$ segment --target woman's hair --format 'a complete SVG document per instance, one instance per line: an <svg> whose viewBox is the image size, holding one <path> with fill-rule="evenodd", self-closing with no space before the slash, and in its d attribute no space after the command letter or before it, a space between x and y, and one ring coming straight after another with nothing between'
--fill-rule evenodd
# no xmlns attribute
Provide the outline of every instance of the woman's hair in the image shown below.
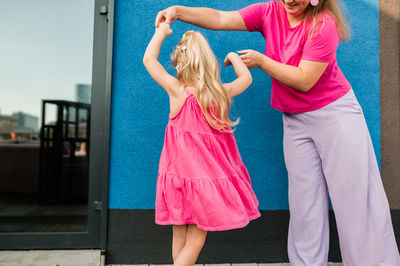
<svg viewBox="0 0 400 266"><path fill-rule="evenodd" d="M176 48L171 55L171 59L172 63L177 70L177 79L185 85L190 85L196 87L195 95L206 118L211 127L221 131L231 131L230 127L238 124L238 120L232 122L228 116L231 103L231 99L223 87L220 77L219 65L216 58L207 41L201 33L194 31L188 31L183 36Z"/></svg>
<svg viewBox="0 0 400 266"><path fill-rule="evenodd" d="M306 32L306 37L311 38L315 32L317 32L323 26L324 22L321 16L322 12L325 11L332 15L335 20L340 38L344 42L351 38L351 29L346 18L343 13L342 7L341 0L319 0L317 6L308 5L305 11L306 13L305 18Z"/></svg>

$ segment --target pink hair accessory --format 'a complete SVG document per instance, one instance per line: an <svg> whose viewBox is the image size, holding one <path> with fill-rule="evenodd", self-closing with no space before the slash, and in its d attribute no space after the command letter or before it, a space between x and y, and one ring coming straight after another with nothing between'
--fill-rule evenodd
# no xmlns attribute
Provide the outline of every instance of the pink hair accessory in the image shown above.
<svg viewBox="0 0 400 266"><path fill-rule="evenodd" d="M317 6L319 2L319 0L310 0L310 4L313 6Z"/></svg>
<svg viewBox="0 0 400 266"><path fill-rule="evenodd" d="M186 50L186 46L185 45L181 46L180 45L176 45L176 49L181 49L179 50L185 51Z"/></svg>

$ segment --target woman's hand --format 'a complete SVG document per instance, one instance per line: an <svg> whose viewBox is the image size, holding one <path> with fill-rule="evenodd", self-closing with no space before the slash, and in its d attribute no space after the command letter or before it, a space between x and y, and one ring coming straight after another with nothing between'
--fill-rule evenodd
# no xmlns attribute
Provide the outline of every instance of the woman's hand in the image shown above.
<svg viewBox="0 0 400 266"><path fill-rule="evenodd" d="M254 50L246 49L247 50L242 50L237 52L242 55L239 57L241 58L243 62L249 69L251 68L255 68L260 67L262 61L265 56L261 53Z"/></svg>
<svg viewBox="0 0 400 266"><path fill-rule="evenodd" d="M172 28L171 30L170 25L165 22L161 23L160 23L158 28L156 28L156 32L157 34L161 34L164 38L172 34Z"/></svg>
<svg viewBox="0 0 400 266"><path fill-rule="evenodd" d="M224 64L225 66L229 66L233 64L231 62L232 58L232 57L236 57L239 58L239 55L233 52L229 52L231 53L228 53L224 60Z"/></svg>
<svg viewBox="0 0 400 266"><path fill-rule="evenodd" d="M158 13L155 20L155 27L157 28L161 25L159 24L164 22L167 24L172 24L177 18L176 6L171 6L159 12Z"/></svg>

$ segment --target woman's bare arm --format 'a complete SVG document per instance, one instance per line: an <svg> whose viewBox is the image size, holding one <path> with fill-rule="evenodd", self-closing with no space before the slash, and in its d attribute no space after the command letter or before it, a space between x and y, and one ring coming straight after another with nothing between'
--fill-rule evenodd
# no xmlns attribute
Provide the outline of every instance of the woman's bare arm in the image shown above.
<svg viewBox="0 0 400 266"><path fill-rule="evenodd" d="M246 31L247 29L245 24L239 12L235 11L220 11L215 9L199 7L172 6L163 10L158 13L155 22L155 26L158 27L161 22L165 22L169 24L173 23L177 19L181 21L195 25L204 28L214 30L233 30Z"/></svg>
<svg viewBox="0 0 400 266"><path fill-rule="evenodd" d="M248 68L253 68L258 67L274 78L291 87L305 92L314 86L314 85L320 78L330 62L324 62L301 60L297 67L278 62L254 50L243 50L238 52L242 60Z"/></svg>

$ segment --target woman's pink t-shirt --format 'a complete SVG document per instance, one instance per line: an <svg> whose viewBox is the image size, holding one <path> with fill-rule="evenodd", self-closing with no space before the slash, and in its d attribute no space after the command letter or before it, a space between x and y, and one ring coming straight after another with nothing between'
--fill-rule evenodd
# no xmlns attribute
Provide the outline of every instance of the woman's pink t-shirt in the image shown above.
<svg viewBox="0 0 400 266"><path fill-rule="evenodd" d="M239 11L246 25L248 31L258 31L262 33L266 41L265 55L272 59L282 63L294 66L298 66L301 60L328 62L330 63L320 78L311 89L306 92L301 91L290 87L272 77L271 105L278 110L290 113L301 113L316 110L325 106L343 96L351 89L351 85L344 76L337 64L336 57L336 52L340 39L334 18L326 12L323 13L322 18L323 23L320 29L314 33L311 39L304 35L305 30L304 21L299 25L295 27L290 27L287 17L286 10L283 6L280 1L276 2L272 0L269 2L258 3L245 7Z"/></svg>

